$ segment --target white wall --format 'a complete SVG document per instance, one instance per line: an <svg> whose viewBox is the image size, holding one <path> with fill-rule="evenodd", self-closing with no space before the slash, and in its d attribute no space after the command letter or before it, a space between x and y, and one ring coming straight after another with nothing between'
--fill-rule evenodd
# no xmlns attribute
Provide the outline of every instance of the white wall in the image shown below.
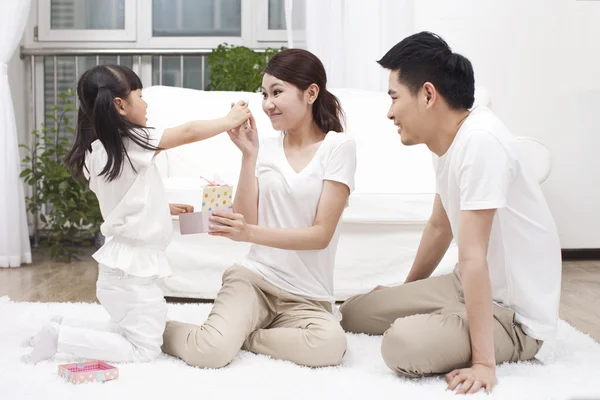
<svg viewBox="0 0 600 400"><path fill-rule="evenodd" d="M430 30L442 36L456 52L462 53L472 61L475 70L476 84L486 87L491 91L492 108L512 131L515 135L535 137L545 143L551 151L553 159L553 170L550 178L543 187L560 232L562 248L600 248L600 91L600 19L600 2L561 0L496 0L492 1L470 0L417 0L415 6L415 31Z"/></svg>
<svg viewBox="0 0 600 400"><path fill-rule="evenodd" d="M414 0L306 0L306 48L320 58L326 68L329 88L348 88L387 92L389 74L376 63L399 39L413 32ZM386 115L384 110L381 115Z"/></svg>

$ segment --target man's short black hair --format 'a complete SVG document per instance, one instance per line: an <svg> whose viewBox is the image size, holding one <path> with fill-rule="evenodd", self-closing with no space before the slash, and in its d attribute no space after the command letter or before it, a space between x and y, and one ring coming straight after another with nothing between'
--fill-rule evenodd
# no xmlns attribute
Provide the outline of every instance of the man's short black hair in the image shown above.
<svg viewBox="0 0 600 400"><path fill-rule="evenodd" d="M412 94L416 95L425 82L431 82L452 109L468 109L473 106L475 89L474 74L471 62L463 56L453 52L446 42L439 36L430 32L421 32L407 37L390 49L378 63L385 68L399 73L400 81L408 87Z"/></svg>

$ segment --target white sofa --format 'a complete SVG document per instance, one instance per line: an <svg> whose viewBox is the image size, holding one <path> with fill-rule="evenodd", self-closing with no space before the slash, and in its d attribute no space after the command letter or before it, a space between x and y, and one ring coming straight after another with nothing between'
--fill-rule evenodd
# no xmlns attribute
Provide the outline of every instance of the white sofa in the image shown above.
<svg viewBox="0 0 600 400"><path fill-rule="evenodd" d="M412 264L424 226L431 212L435 184L430 151L424 146L403 147L394 125L385 117L390 104L388 94L340 89L331 91L340 99L347 118L347 133L355 138L357 145L356 189L343 216L335 273L335 294L340 301L351 295L369 290L378 284L391 285L402 282ZM233 242L227 239L211 237L206 234L180 235L177 218L173 218L175 234L167 252L174 275L162 283L166 296L191 298L214 299L220 287L222 272L233 263L243 258L249 248L249 244ZM242 155L230 141L227 135L223 134L205 141L170 150L160 155L157 161L164 179L170 201L191 204L200 208L202 176L212 179L215 175L236 186ZM247 100L255 117L260 137L280 135L272 129L261 105L262 99L259 93L209 92L169 87L148 87L143 93L148 105L148 125L159 127L173 126L194 119L208 119L227 114L231 103L242 99ZM435 274L449 273L456 263L457 253L453 243ZM477 89L476 103L489 103L489 97L485 90Z"/></svg>

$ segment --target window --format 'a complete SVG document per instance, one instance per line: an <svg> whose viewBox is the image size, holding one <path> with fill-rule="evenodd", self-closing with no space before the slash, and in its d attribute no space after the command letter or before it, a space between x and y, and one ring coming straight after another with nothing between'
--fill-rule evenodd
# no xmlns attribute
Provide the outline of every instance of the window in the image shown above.
<svg viewBox="0 0 600 400"><path fill-rule="evenodd" d="M155 56L152 59L152 85L177 86L194 89L202 90L209 84L209 71L208 64L205 56L163 56L161 61L161 57Z"/></svg>
<svg viewBox="0 0 600 400"><path fill-rule="evenodd" d="M284 2L280 0L268 0L268 30L285 30L286 26L285 17L285 11Z"/></svg>
<svg viewBox="0 0 600 400"><path fill-rule="evenodd" d="M105 42L124 41L136 41L136 0L38 0L38 24L40 41L51 41L88 42L101 41Z"/></svg>
<svg viewBox="0 0 600 400"><path fill-rule="evenodd" d="M285 41L286 37L285 0L266 0L260 2L256 8L257 32L257 41Z"/></svg>
<svg viewBox="0 0 600 400"><path fill-rule="evenodd" d="M152 37L211 37L215 36L228 37L238 37L242 36L241 9L242 0L152 0Z"/></svg>
<svg viewBox="0 0 600 400"><path fill-rule="evenodd" d="M125 30L125 19L124 0L118 0L105 3L93 2L76 2L73 0L51 0L50 5L50 30L66 29L77 30L85 29L98 30ZM103 12L103 7L107 7L107 12Z"/></svg>
<svg viewBox="0 0 600 400"><path fill-rule="evenodd" d="M52 42L54 48L56 43L64 43L64 47L89 47L90 42L102 43L108 47L115 43L129 42L133 48L161 47L176 48L212 48L224 42L251 47L267 47L286 41L285 0L37 0L37 19L38 35L35 40L44 43ZM304 0L293 0L294 11L303 8Z"/></svg>

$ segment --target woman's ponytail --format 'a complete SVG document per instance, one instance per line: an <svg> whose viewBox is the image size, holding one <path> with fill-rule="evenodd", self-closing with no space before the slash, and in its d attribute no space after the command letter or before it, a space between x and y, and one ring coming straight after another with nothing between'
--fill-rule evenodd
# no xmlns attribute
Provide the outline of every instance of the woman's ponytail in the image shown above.
<svg viewBox="0 0 600 400"><path fill-rule="evenodd" d="M339 99L326 89L319 93L319 95L313 105L313 117L315 122L323 132L327 133L331 131L340 132L344 131L343 123L344 115Z"/></svg>

